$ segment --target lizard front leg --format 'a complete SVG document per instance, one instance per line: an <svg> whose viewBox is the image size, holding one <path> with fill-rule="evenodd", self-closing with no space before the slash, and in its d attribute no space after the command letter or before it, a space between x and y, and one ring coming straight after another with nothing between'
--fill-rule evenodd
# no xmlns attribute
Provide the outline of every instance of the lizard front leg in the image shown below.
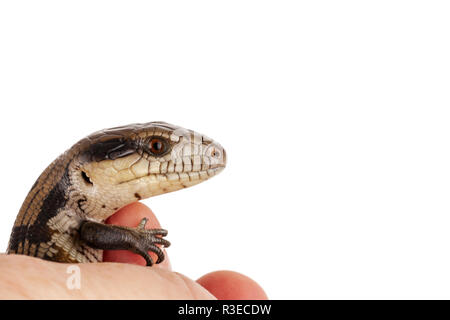
<svg viewBox="0 0 450 320"><path fill-rule="evenodd" d="M128 250L140 255L146 260L147 266L153 266L153 261L148 252L149 251L154 252L158 257L156 264L161 262L165 259L164 252L156 245L159 244L165 247L170 247L170 242L162 238L167 235L167 231L163 229L144 229L148 219L144 217L136 228L112 225L108 225L92 221L83 221L80 227L80 239L85 243L94 249L111 250Z"/></svg>

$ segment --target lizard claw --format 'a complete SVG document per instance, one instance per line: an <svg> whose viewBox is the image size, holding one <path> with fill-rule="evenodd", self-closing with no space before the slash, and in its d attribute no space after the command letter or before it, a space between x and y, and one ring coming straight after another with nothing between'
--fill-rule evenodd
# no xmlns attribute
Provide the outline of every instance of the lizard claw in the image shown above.
<svg viewBox="0 0 450 320"><path fill-rule="evenodd" d="M162 238L168 234L167 230L161 229L145 229L145 226L148 220L147 218L143 218L140 222L138 226L134 229L134 233L137 241L135 242L136 248L132 251L134 251L140 255L146 260L147 266L153 266L153 260L148 252L152 252L156 254L158 258L156 264L161 263L165 258L164 252L156 245L161 245L165 248L170 247L170 242Z"/></svg>
<svg viewBox="0 0 450 320"><path fill-rule="evenodd" d="M138 226L137 227L138 230L145 230L145 226L148 220L148 219L144 217L140 222Z"/></svg>

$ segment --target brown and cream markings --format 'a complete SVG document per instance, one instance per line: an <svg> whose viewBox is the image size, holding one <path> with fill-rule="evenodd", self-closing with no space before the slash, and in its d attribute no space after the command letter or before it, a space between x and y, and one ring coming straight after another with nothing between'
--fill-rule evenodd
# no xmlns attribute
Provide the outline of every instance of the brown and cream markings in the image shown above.
<svg viewBox="0 0 450 320"><path fill-rule="evenodd" d="M93 262L102 261L102 250L126 249L144 256L148 265L154 264L147 251L155 252L158 257L157 264L164 259L163 251L156 245L169 246L169 242L163 238L168 232L163 229L145 229L145 219L135 228L107 225L102 222L122 207L133 202L153 196L174 191L194 185L206 180L220 172L225 167L226 159L225 151L219 144L205 136L189 130L162 122L152 122L143 124L135 124L98 131L81 140L59 157L45 169L33 186L26 198L16 219L9 242L7 253L23 254L60 262Z"/></svg>

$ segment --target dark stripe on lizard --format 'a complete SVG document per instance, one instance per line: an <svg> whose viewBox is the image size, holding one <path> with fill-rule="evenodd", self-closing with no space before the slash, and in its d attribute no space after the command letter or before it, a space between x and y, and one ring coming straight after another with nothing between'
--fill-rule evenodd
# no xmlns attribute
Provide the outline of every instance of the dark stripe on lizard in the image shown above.
<svg viewBox="0 0 450 320"><path fill-rule="evenodd" d="M48 220L55 216L60 208L64 207L67 202L65 191L69 182L68 171L68 166L66 166L65 171L62 177L48 194L44 200L35 221L33 225L27 225L17 226L13 228L10 245L12 251L17 251L18 247L21 242L23 246L25 239L28 239L30 245L35 244L45 243L51 240L51 231L47 225Z"/></svg>

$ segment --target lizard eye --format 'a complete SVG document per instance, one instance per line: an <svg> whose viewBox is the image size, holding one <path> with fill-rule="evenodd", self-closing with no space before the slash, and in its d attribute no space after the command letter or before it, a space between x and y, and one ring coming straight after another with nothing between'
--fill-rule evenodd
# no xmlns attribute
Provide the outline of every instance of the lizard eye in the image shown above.
<svg viewBox="0 0 450 320"><path fill-rule="evenodd" d="M148 143L148 152L155 156L160 156L166 153L169 149L168 144L166 140L160 137L151 137Z"/></svg>

